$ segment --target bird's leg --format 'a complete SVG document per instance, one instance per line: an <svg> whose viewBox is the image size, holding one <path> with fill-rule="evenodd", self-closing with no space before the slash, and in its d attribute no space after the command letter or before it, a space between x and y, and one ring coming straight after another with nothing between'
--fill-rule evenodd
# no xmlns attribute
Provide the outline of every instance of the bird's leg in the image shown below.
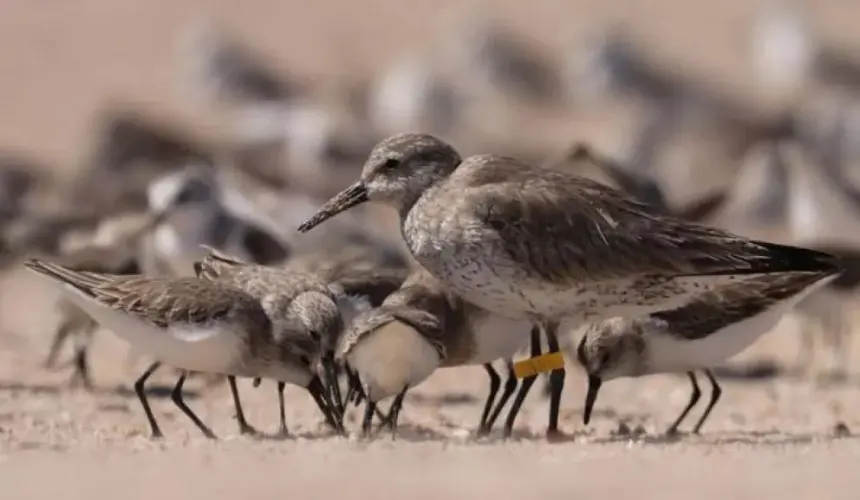
<svg viewBox="0 0 860 500"><path fill-rule="evenodd" d="M486 400L477 431L477 436L482 436L487 435L490 431L487 425L491 410L501 384L501 380L498 374L493 367L491 363L486 363L483 366L489 377L490 381L489 393Z"/></svg>
<svg viewBox="0 0 860 500"><path fill-rule="evenodd" d="M232 375L228 375L227 378L230 388L233 400L240 434L245 435L250 435L255 436L259 434L258 431L248 424L243 411L236 381L236 377Z"/></svg>
<svg viewBox="0 0 860 500"><path fill-rule="evenodd" d="M339 434L342 435L345 433L342 423L333 413L330 405L328 404L327 397L328 392L319 377L314 377L310 382L306 388L307 389L325 418L327 424Z"/></svg>
<svg viewBox="0 0 860 500"><path fill-rule="evenodd" d="M187 371L182 371L176 385L171 393L171 399L182 412L192 420L192 421L208 439L217 439L217 437L196 415L184 402L182 391L183 386L188 373Z"/></svg>
<svg viewBox="0 0 860 500"><path fill-rule="evenodd" d="M344 370L347 376L347 392L344 401L346 405L355 399L355 403L357 406L360 402L360 398L363 397L363 392L360 381L357 375L349 366L345 365Z"/></svg>
<svg viewBox="0 0 860 500"><path fill-rule="evenodd" d="M321 363L323 368L324 376L328 392L328 401L331 405L332 411L342 419L344 411L344 406L340 390L340 386L332 353L329 353L322 357Z"/></svg>
<svg viewBox="0 0 860 500"><path fill-rule="evenodd" d="M515 398L509 411L504 428L504 437L508 438L511 436L514 423L524 401L531 387L535 382L537 375L525 377ZM540 356L541 352L540 339L540 328L536 325L532 327L530 335L531 339L531 357L535 357Z"/></svg>
<svg viewBox="0 0 860 500"><path fill-rule="evenodd" d="M692 372L686 372L691 383L692 390L689 401L678 417L671 426L667 429L666 434L668 436L673 436L677 434L679 426L699 400L701 395L701 391L697 381L695 373L691 371Z"/></svg>
<svg viewBox="0 0 860 500"><path fill-rule="evenodd" d="M409 388L408 386L405 386L395 397L389 409L387 417L382 418L379 426L380 428L388 426L391 431L392 437L395 437L400 414L402 408L405 395Z"/></svg>
<svg viewBox="0 0 860 500"><path fill-rule="evenodd" d="M362 421L361 432L361 437L365 438L369 437L372 427L372 419L376 410L376 403L369 398L365 398L365 408L363 417ZM365 390L365 395L367 392Z"/></svg>
<svg viewBox="0 0 860 500"><path fill-rule="evenodd" d="M563 366L561 368L552 370L550 374L550 381L551 389L550 400L549 421L546 435L548 439L556 439L563 436L558 429L558 422L560 407L560 403L564 385L566 372ZM544 326L544 332L547 339L548 353L554 354L560 352L559 343L557 337L558 323L549 323Z"/></svg>
<svg viewBox="0 0 860 500"><path fill-rule="evenodd" d="M79 382L86 391L91 391L93 386L88 363L88 351L98 325L93 321L89 321L76 330L74 337L74 356L73 360L74 366L74 371L70 383L71 387L76 387Z"/></svg>
<svg viewBox="0 0 860 500"><path fill-rule="evenodd" d="M505 361L507 369L507 379L504 385L503 392L487 422L487 432L490 432L504 407L517 388L518 382L513 367L513 362L509 359Z"/></svg>
<svg viewBox="0 0 860 500"><path fill-rule="evenodd" d="M277 381L277 386L279 405L279 428L278 437L286 438L289 434L288 428L286 422L285 403L284 396L284 392L286 383L281 381Z"/></svg>
<svg viewBox="0 0 860 500"><path fill-rule="evenodd" d="M86 347L76 347L74 358L74 364L75 370L70 381L70 387L77 387L79 383L86 391L92 391L93 386L88 363Z"/></svg>
<svg viewBox="0 0 860 500"><path fill-rule="evenodd" d="M721 396L722 390L719 384L710 370L704 370L705 375L707 376L712 386L711 398L708 405L699 420L693 428L693 434L699 434L701 428L706 420L709 416L713 408Z"/></svg>
<svg viewBox="0 0 860 500"><path fill-rule="evenodd" d="M57 329L54 335L49 352L43 364L44 367L49 369L55 367L60 350L68 337L75 329L73 323L67 320L64 320Z"/></svg>
<svg viewBox="0 0 860 500"><path fill-rule="evenodd" d="M255 388L257 388L260 386L262 379L259 377L255 378L254 378L252 382L252 386Z"/></svg>
<svg viewBox="0 0 860 500"><path fill-rule="evenodd" d="M136 381L134 385L134 389L142 405L149 424L151 429L151 438L155 439L162 438L163 434L160 429L155 419L148 402L145 392L145 383L150 376L160 367L160 362L154 362Z"/></svg>

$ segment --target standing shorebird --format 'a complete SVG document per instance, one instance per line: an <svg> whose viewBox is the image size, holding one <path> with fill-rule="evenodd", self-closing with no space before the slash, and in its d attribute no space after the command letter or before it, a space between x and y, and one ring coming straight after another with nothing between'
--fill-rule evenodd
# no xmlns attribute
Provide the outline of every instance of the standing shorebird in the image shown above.
<svg viewBox="0 0 860 500"><path fill-rule="evenodd" d="M668 429L667 434L672 435L702 395L695 374L696 370L702 370L712 384L711 400L691 432L697 435L721 395L721 389L710 369L742 351L775 326L783 314L804 297L829 281L839 270L834 260L829 266L823 261L821 271L763 276L704 293L683 307L659 312L640 318L614 318L590 325L583 336L576 351L576 357L589 375L583 422L587 425L601 385L604 381L622 377L636 377L657 373L686 372L692 384L690 400L679 416Z"/></svg>
<svg viewBox="0 0 860 500"><path fill-rule="evenodd" d="M172 394L173 401L208 438L215 438L214 434L182 400L182 387L189 371L249 377L261 377L290 382L307 388L332 426L334 421L324 400L324 387L311 369L319 353L317 344L307 336L295 333L290 324L271 320L260 300L236 288L196 278L150 278L138 275L124 276L75 271L52 263L32 260L25 264L27 268L62 285L69 298L102 325L137 349L157 359L135 383L135 389L149 421L153 439L163 435L150 409L144 390L145 381L163 363L183 370Z"/></svg>
<svg viewBox="0 0 860 500"><path fill-rule="evenodd" d="M316 214L299 226L299 232L307 231L335 215L367 201L381 202L399 210L402 235L413 257L450 290L475 305L507 317L531 320L544 328L550 353L559 351L556 329L562 321L579 323L617 316L639 316L680 306L698 294L718 286L759 275L795 271L819 271L828 255L809 250L750 240L719 230L660 214L604 185L562 172L538 168L511 158L481 154L463 160L452 146L429 134L404 133L385 139L374 147L358 181L327 202ZM557 419L564 378L564 368L553 371L548 436L558 435Z"/></svg>
<svg viewBox="0 0 860 500"><path fill-rule="evenodd" d="M368 400L361 431L368 434L377 401L396 395L388 417L395 428L405 392L428 378L436 368L482 364L490 378L490 391L483 410L478 430L479 435L486 435L517 386L509 361L509 376L502 395L494 410L493 405L502 381L491 363L499 359L508 359L528 342L529 322L498 316L464 301L446 291L443 285L426 270L420 269L410 275L400 289L389 295L380 307L363 312L354 321L339 343L336 356L357 372ZM514 422L512 416L504 429L507 437Z"/></svg>
<svg viewBox="0 0 860 500"><path fill-rule="evenodd" d="M244 291L261 303L268 317L279 331L289 332L290 336L302 336L310 340L318 347L326 385L326 404L331 412L335 413L335 430L342 432L342 402L334 368L334 347L343 329L343 321L334 292L313 275L287 271L279 268L250 264L210 248L209 253L194 266L196 277ZM237 419L245 432L252 432L243 415L234 376L228 377L237 409ZM283 398L284 380L277 379L282 433L287 433Z"/></svg>

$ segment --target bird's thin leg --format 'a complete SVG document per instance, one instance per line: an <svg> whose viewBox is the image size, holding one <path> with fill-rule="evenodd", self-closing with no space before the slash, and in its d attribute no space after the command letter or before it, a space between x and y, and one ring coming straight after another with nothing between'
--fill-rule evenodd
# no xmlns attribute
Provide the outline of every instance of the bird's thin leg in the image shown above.
<svg viewBox="0 0 860 500"><path fill-rule="evenodd" d="M409 388L408 386L405 386L395 397L389 409L388 414L385 418L382 418L379 426L380 428L388 426L391 431L392 437L395 437L400 414L402 408L405 395Z"/></svg>
<svg viewBox="0 0 860 500"><path fill-rule="evenodd" d="M319 377L314 377L306 388L316 403L326 420L326 423L339 434L343 435L344 431L342 421L339 421L333 413L326 399L327 390Z"/></svg>
<svg viewBox="0 0 860 500"><path fill-rule="evenodd" d="M93 386L88 363L88 351L98 325L92 321L82 325L75 333L74 338L74 372L70 383L72 387L76 387L79 382L86 391L91 391Z"/></svg>
<svg viewBox="0 0 860 500"><path fill-rule="evenodd" d="M535 382L537 375L525 377L515 398L509 411L504 428L504 437L508 438L511 436L514 423L524 401L531 387ZM540 356L541 351L540 340L540 332L539 327L535 325L531 331L531 356L534 357Z"/></svg>
<svg viewBox="0 0 860 500"><path fill-rule="evenodd" d="M339 432L342 431L342 424L344 412L341 410L342 406L342 402L340 396L339 385L336 390L334 386L339 384L335 374L333 360L325 358L321 361L322 369L321 378L317 376L325 390L323 396L325 399L326 406L338 425Z"/></svg>
<svg viewBox="0 0 860 500"><path fill-rule="evenodd" d="M699 400L701 395L701 391L697 381L695 373L691 371L692 372L686 372L691 383L692 390L689 401L678 417L671 426L667 429L666 433L669 437L677 434L679 426Z"/></svg>
<svg viewBox="0 0 860 500"><path fill-rule="evenodd" d="M486 400L479 424L477 434L481 436L488 434L490 430L487 425L491 410L501 384L501 379L491 363L486 363L483 366L489 377L490 381L489 393Z"/></svg>
<svg viewBox="0 0 860 500"><path fill-rule="evenodd" d="M550 374L550 381L551 389L550 400L549 421L546 433L548 439L562 435L558 429L558 422L560 407L560 403L564 385L566 372L564 367L553 370ZM548 353L559 353L560 351L557 335L558 323L546 324L544 328L547 341Z"/></svg>
<svg viewBox="0 0 860 500"><path fill-rule="evenodd" d="M704 412L692 430L693 434L699 434L702 426L709 416L713 408L721 396L722 390L719 384L710 370L704 370L705 375L707 376L712 386L711 398Z"/></svg>
<svg viewBox="0 0 860 500"><path fill-rule="evenodd" d="M248 424L242 408L235 376L229 375L227 377L233 400L235 409L237 422L239 427L240 434L245 435L259 435L258 431Z"/></svg>
<svg viewBox="0 0 860 500"><path fill-rule="evenodd" d="M364 438L368 438L372 429L372 419L376 410L376 403L372 401L368 398L366 398L365 403L365 409L362 421L361 432L361 436Z"/></svg>
<svg viewBox="0 0 860 500"><path fill-rule="evenodd" d="M43 364L44 368L53 368L56 364L59 353L68 336L74 331L73 323L70 321L64 321L58 328L53 338L49 352Z"/></svg>
<svg viewBox="0 0 860 500"><path fill-rule="evenodd" d="M134 385L134 389L143 407L147 419L151 429L151 437L154 439L162 438L163 434L160 429L156 421L152 412L145 393L145 383L150 376L160 367L160 362L153 362L147 369L136 381Z"/></svg>
<svg viewBox="0 0 860 500"><path fill-rule="evenodd" d="M192 420L192 421L208 439L217 439L217 437L196 415L185 403L183 399L182 389L188 372L183 370L171 394L171 399L182 412Z"/></svg>
<svg viewBox="0 0 860 500"><path fill-rule="evenodd" d="M93 389L92 379L91 379L87 355L87 349L84 347L77 348L74 357L74 364L75 370L70 381L70 387L77 387L79 383L85 390L90 391Z"/></svg>
<svg viewBox="0 0 860 500"><path fill-rule="evenodd" d="M504 407L517 388L518 382L513 367L513 362L509 359L505 361L507 369L507 379L504 385L501 397L499 399L487 422L487 432L491 431L495 423Z"/></svg>
<svg viewBox="0 0 860 500"><path fill-rule="evenodd" d="M345 404L352 402L354 398L356 405L360 403L359 398L363 397L363 392L360 381L356 373L352 369L345 365L344 370L347 376L347 392L344 400Z"/></svg>
<svg viewBox="0 0 860 500"><path fill-rule="evenodd" d="M344 412L344 405L341 394L338 375L332 355L329 354L324 357L322 361L323 369L326 380L326 384L329 392L329 400L332 404L332 408L341 419Z"/></svg>
<svg viewBox="0 0 860 500"><path fill-rule="evenodd" d="M278 435L281 437L287 437L289 433L286 421L285 403L284 396L284 391L287 383L281 381L277 381L277 386L279 405L279 431Z"/></svg>

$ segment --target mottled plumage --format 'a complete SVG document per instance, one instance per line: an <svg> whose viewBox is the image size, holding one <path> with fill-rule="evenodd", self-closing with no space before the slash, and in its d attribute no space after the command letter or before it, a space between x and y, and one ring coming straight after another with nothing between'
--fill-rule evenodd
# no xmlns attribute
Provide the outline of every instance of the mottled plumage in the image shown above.
<svg viewBox="0 0 860 500"><path fill-rule="evenodd" d="M321 388L311 368L318 353L318 344L306 336L296 335L282 324L272 321L258 298L235 287L196 278L155 278L136 275L124 276L73 270L56 264L33 260L26 263L27 268L63 285L69 299L100 323L139 350L159 360L138 381L136 389L147 413L155 437L161 434L150 412L142 390L143 383L161 362L186 370L237 376L270 378L307 387L325 415L330 417L319 393ZM177 385L176 402L207 436L214 436L181 401L181 387L185 376L184 372Z"/></svg>
<svg viewBox="0 0 860 500"><path fill-rule="evenodd" d="M830 271L782 274L754 278L706 292L696 297L683 307L654 313L642 318L613 318L590 325L583 335L576 351L576 358L589 375L589 388L586 401L585 420L587 424L598 391L603 381L621 377L636 377L654 373L671 372L687 372L693 384L693 395L690 403L679 418L669 429L672 433L699 397L699 390L693 371L704 370L715 389L711 404L693 431L698 431L719 395L719 387L709 369L744 350L763 334L773 328L785 312L833 277L835 269Z"/></svg>
<svg viewBox="0 0 860 500"><path fill-rule="evenodd" d="M696 294L747 277L773 273L829 270L835 267L831 256L814 251L749 240L723 231L660 214L606 186L568 173L538 168L512 158L481 154L463 160L451 145L429 134L404 133L382 140L371 152L358 181L337 195L297 229L304 232L345 210L368 201L381 202L399 210L402 234L413 257L452 292L489 311L512 318L529 319L541 324L546 334L550 353L559 350L555 330L562 321L597 320L614 316L638 316L682 305ZM553 384L549 434L557 434L557 412L563 381L563 370L556 370L550 378Z"/></svg>
<svg viewBox="0 0 860 500"><path fill-rule="evenodd" d="M337 213L367 199L394 205L401 214L403 236L416 260L463 298L499 314L561 319L574 315L584 319L610 316L615 313L640 314L682 304L690 295L740 276L791 271L813 271L832 265L825 254L745 239L722 230L694 224L666 215L660 215L617 191L590 180L546 169L539 169L510 158L479 154L463 161L452 147L433 136L405 133L382 141L371 154L359 182L325 205L318 214L300 227L305 231Z"/></svg>
<svg viewBox="0 0 860 500"><path fill-rule="evenodd" d="M371 416L376 401L395 395L424 381L436 368L483 364L491 379L491 391L486 403L479 430L482 434L488 432L504 404L516 387L516 380L509 381L495 412L490 417L490 409L500 385L500 379L490 363L500 358L509 358L528 341L529 323L500 317L470 304L446 291L442 284L424 269L414 271L398 290L389 295L380 307L365 311L356 318L339 343L336 356L341 362L346 362L356 371L365 387L369 402L366 417Z"/></svg>
<svg viewBox="0 0 860 500"><path fill-rule="evenodd" d="M199 278L243 290L259 301L268 316L280 332L289 332L289 336L309 339L316 345L328 390L329 403L336 403L338 412L342 414L342 405L338 383L333 363L333 349L344 327L336 295L328 286L313 275L294 272L279 268L250 264L208 247L209 253L193 266Z"/></svg>

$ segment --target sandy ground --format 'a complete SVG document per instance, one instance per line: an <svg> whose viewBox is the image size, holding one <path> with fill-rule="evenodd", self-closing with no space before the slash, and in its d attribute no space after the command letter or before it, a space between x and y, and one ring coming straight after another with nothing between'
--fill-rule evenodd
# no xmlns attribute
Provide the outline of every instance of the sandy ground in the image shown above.
<svg viewBox="0 0 860 500"><path fill-rule="evenodd" d="M479 494L511 499L533 494L555 499L588 494L638 499L645 490L659 498L721 497L754 498L764 494L792 498L856 498L860 443L850 432L860 430L860 380L855 375L840 383L789 374L756 381L722 378L724 395L700 436L683 435L678 439L664 439L661 434L687 401L689 388L685 377L668 375L606 384L590 427L581 425L585 379L571 363L562 405L561 427L572 439L550 444L543 438L549 401L536 389L529 397L510 441L502 440L499 431L480 441L472 436L488 383L481 367L442 370L408 395L397 440L384 433L374 442L330 436L309 397L300 388L287 388L289 440L238 436L227 384L206 387L202 379L186 384L187 402L221 439L214 443L203 437L166 397L177 376L168 370L156 373L150 383L152 405L166 438L157 442L149 440L147 424L130 384L145 367L146 359L128 365L126 347L108 332L100 332L91 355L97 388L94 394L65 388L68 371L48 372L40 366L54 319L50 312L34 316L21 311L50 311L50 295L40 282L18 272L3 283L2 313L11 323L0 336L0 490L5 498L49 498L49 494L73 498L226 498L230 497L267 498L286 493L389 498L463 498ZM790 319L736 361L736 367L764 360L791 367L798 345ZM240 386L249 422L271 436L277 430L277 400L274 386L268 382L256 389L246 380ZM645 434L635 438L617 433L622 422L632 429L641 426ZM358 428L359 409L349 411L346 425L353 431ZM704 406L698 406L683 429L690 429ZM839 423L846 425L850 435L835 432Z"/></svg>
<svg viewBox="0 0 860 500"><path fill-rule="evenodd" d="M574 436L570 442L548 444L542 437L548 402L536 391L529 397L512 441L474 441L468 434L477 421L487 380L480 367L441 371L407 397L401 436L369 443L327 436L307 396L295 388L288 389L289 421L295 438L281 441L237 437L227 385L203 389L198 380L188 383L188 401L223 440L206 442L165 396L173 374L154 376L154 410L167 436L161 443L150 442L141 408L129 387L143 366L128 367L124 345L107 333L98 336L93 355L96 394L65 390L66 372L52 373L40 368L54 320L45 290L18 276L0 286L0 497L5 499L68 498L270 498L281 495L399 498L524 497L583 498L590 494L616 498L716 498L729 495L733 498L857 498L860 440L833 436L837 422L860 433L860 381L855 374L846 383L824 384L794 375L753 382L724 380L724 396L701 436L669 441L657 437L686 402L689 386L682 376L657 376L607 384L592 427L580 425L584 379L572 368L562 406L562 428ZM201 16L223 21L291 71L320 78L344 72L345 62L368 69L428 39L459 10L479 3L448 0L412 2L407 10L394 0L333 1L97 0L52 3L0 1L0 95L6 96L0 116L0 146L29 151L64 168L74 166L87 142L87 122L104 99L124 98L191 115L196 113L177 81L176 41L180 29ZM594 20L614 16L633 21L662 49L712 74L728 71L743 75L744 31L753 2L738 0L705 3L676 0L641 0L613 3L590 0L551 0L542 2L496 2L500 10L549 44L559 44L585 34ZM809 10L830 37L860 46L854 27L860 4L820 0ZM275 431L277 419L275 390L269 383L255 390L243 382L248 419L263 430ZM768 358L789 367L799 346L788 327L766 337L744 359ZM644 427L647 436L639 440L613 434L621 422Z"/></svg>

